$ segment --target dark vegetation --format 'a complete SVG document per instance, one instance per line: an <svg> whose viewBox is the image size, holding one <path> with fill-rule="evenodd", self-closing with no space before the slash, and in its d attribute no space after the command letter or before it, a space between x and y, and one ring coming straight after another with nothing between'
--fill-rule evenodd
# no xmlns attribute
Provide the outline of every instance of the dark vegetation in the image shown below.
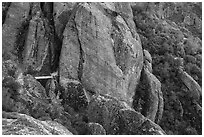
<svg viewBox="0 0 204 137"><path fill-rule="evenodd" d="M195 20L202 20L202 10L201 3L166 3L162 6L164 11L168 9L169 13L161 19L157 15L159 11L151 7L151 9L147 3L143 7L133 6L133 11L135 24L141 40L143 48L147 50L151 53L153 60L152 67L153 65L153 74L159 79L162 84L162 90L164 97L165 102L164 107L163 117L159 125L164 129L167 134L202 134L202 117L201 112L197 112L195 108L194 100L188 94L187 89L184 85L179 78L178 70L180 66L197 81L200 86L202 86L202 66L201 62L202 58L202 52L201 48L195 49L197 43L192 39L202 39L202 32L198 26L195 22ZM194 20L193 24L184 23L184 19L188 14L192 20ZM201 43L199 43L199 47L201 47ZM199 103L201 106L201 98ZM191 39L189 38L194 37Z"/></svg>
<svg viewBox="0 0 204 137"><path fill-rule="evenodd" d="M176 134L183 135L190 134L194 135L198 134L202 134L202 112L197 110L197 101L190 94L187 87L183 84L179 76L179 69L183 68L202 88L202 29L200 25L202 18L202 3L163 3L162 10L158 10L159 3L144 3L141 7L137 4L132 6L136 30L141 40L143 49L148 50L152 57L152 62L153 74L158 78L161 83L164 101L164 109L163 116L160 122L158 123L167 134ZM90 119L94 119L94 115L99 115L96 121L103 125L103 116L109 117L108 112L118 107L118 109L111 118L110 124L111 126L110 131L105 131L109 134L135 134L135 131L132 131L130 126L126 123L126 118L123 122L122 115L118 114L119 108L116 103L107 102L112 99L102 100L102 107L94 106L96 102L93 102L93 108L89 104L85 95L83 85L79 83L71 82L64 87L60 86L59 82L59 78L55 78L48 80L40 80L36 81L31 75L37 72L28 67L24 74L24 84L19 84L19 71L17 67L8 61L3 66L3 72L4 78L2 82L2 99L3 103L2 108L3 111L24 113L38 119L45 120L49 119L54 120L60 123L68 129L74 134L92 134L88 125ZM51 42L49 51L51 56L49 61L52 72L56 72L59 67L60 54L63 38L63 31L69 19L74 15L73 10L63 12L59 18L59 20L63 25L62 29L57 34L54 22L53 3L41 3L40 5L43 23L46 33L45 37ZM15 50L15 54L18 56L19 60L23 60L23 55L25 40L29 26L29 22L34 15L30 15L22 24L18 32ZM126 59L126 48L122 47L122 32L116 31L111 36L114 40L114 51L117 59L116 63L121 70L125 70L126 65L119 62L123 59ZM138 101L136 96L134 102L138 107L134 109L144 115L146 111L144 108L148 105L147 93L141 92L146 90L148 86L144 81L140 81L138 89L142 97ZM80 46L80 51L79 76L80 81L83 74L80 73L83 68L84 59L82 49ZM3 3L2 16L2 23L4 24L6 13L11 3ZM202 107L202 98L199 98L198 103ZM89 111L94 108L98 111L92 114L95 110ZM96 92L86 90L91 94ZM119 28L115 24L115 28ZM117 14L113 12L112 14Z"/></svg>

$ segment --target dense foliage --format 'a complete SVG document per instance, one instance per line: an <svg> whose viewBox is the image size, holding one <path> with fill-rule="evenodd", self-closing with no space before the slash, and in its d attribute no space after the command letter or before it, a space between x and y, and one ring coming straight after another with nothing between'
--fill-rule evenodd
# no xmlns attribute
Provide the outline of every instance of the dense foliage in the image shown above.
<svg viewBox="0 0 204 137"><path fill-rule="evenodd" d="M198 112L196 108L195 101L189 94L188 90L182 82L179 77L178 70L181 66L193 79L197 81L200 86L202 86L202 49L202 43L200 39L202 38L201 24L202 16L202 10L201 3L154 3L136 4L132 6L133 10L135 24L141 40L143 48L147 50L151 53L153 61L152 64L153 70L153 74L161 81L162 85L162 90L164 97L165 104L164 105L164 110L163 117L159 125L164 129L167 134L202 134L202 112ZM201 106L201 97L199 103Z"/></svg>

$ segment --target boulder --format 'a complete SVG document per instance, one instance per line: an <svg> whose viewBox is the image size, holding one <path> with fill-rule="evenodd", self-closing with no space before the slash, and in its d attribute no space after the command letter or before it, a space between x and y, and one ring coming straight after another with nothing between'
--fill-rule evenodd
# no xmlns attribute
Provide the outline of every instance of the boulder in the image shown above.
<svg viewBox="0 0 204 137"><path fill-rule="evenodd" d="M89 122L98 123L102 125L106 131L107 134L111 135L118 134L120 133L119 124L119 110L125 108L125 106L115 98L111 97L112 96L98 95L96 96L94 95L91 100L88 106L87 113L88 118Z"/></svg>
<svg viewBox="0 0 204 137"><path fill-rule="evenodd" d="M98 123L103 126L106 132L106 134L111 135L138 135L141 133L140 132L147 135L152 134L156 134L160 135L161 134L165 134L165 132L156 124L147 118L142 115L141 113L137 112L131 108L125 103L118 100L117 99L110 96L101 95L97 95L97 96L93 95L88 107L87 112L88 120L89 122ZM154 130L154 132L145 132L139 131L143 129L145 130L149 130L149 128L155 129ZM146 121L150 121L149 123ZM144 128L147 127L146 129Z"/></svg>
<svg viewBox="0 0 204 137"><path fill-rule="evenodd" d="M101 125L97 123L90 123L88 124L90 129L91 135L106 135L106 132L102 125Z"/></svg>
<svg viewBox="0 0 204 137"><path fill-rule="evenodd" d="M133 134L137 133L138 129L143 123L143 122L147 120L147 118L145 118L142 114L131 109L128 109L124 108L126 109L122 109L119 111L120 119L121 117L121 121L120 123L122 124L121 127L123 126L124 128L122 132L124 132L123 135L124 133L129 134Z"/></svg>
<svg viewBox="0 0 204 137"><path fill-rule="evenodd" d="M60 124L54 121L41 121L34 118L25 114L21 114L16 112L4 112L3 110L2 117L2 134L5 135L72 135L72 133L70 131Z"/></svg>
<svg viewBox="0 0 204 137"><path fill-rule="evenodd" d="M202 95L202 90L199 84L186 72L182 69L179 69L179 73L181 81L182 81L187 88L189 92L189 96L196 100L197 101L199 100Z"/></svg>
<svg viewBox="0 0 204 137"><path fill-rule="evenodd" d="M30 94L37 98L42 99L46 99L48 98L44 87L39 83L41 82L39 82L32 76L28 74L26 76L25 75L23 79L24 81L24 85L22 86L26 88L24 89L30 93L28 94Z"/></svg>
<svg viewBox="0 0 204 137"><path fill-rule="evenodd" d="M152 59L151 55L148 51L144 49L143 51L144 57L144 68L145 66L148 70L148 71L152 73Z"/></svg>
<svg viewBox="0 0 204 137"><path fill-rule="evenodd" d="M121 125L123 132L123 134L140 135L165 135L165 133L160 126L156 124L149 119L146 118L141 114L133 110L129 109L121 109L119 112L119 114L121 118Z"/></svg>
<svg viewBox="0 0 204 137"><path fill-rule="evenodd" d="M148 50L143 49L145 50L143 50L144 56L144 60L146 60L150 63L152 63L152 59L151 55Z"/></svg>
<svg viewBox="0 0 204 137"><path fill-rule="evenodd" d="M132 102L132 97L139 79L143 63L143 56L141 44L139 38L135 39L134 34L137 35L131 28L134 26L127 23L127 19L132 21L132 13L128 11L132 9L129 6L124 4L127 8L123 8L123 4L117 3L118 4L112 3L79 3L72 11L72 16L69 20L64 31L64 37L61 51L60 60L60 84L63 79L70 79L79 80L84 86L88 90L93 91L97 94L107 94L127 102L130 106ZM124 15L127 15L124 19ZM120 12L117 10L121 9Z"/></svg>
<svg viewBox="0 0 204 137"><path fill-rule="evenodd" d="M137 134L140 135L166 135L166 134L160 126L151 121L152 120L147 119L141 126L138 130Z"/></svg>
<svg viewBox="0 0 204 137"><path fill-rule="evenodd" d="M159 122L162 116L163 112L164 103L163 99L163 95L161 89L161 84L159 80L151 73L150 73L148 69L144 66L141 77L139 86L138 86L135 94L134 103L134 107L137 111L141 106L141 112L144 116L157 123ZM139 101L141 99L145 102L141 105Z"/></svg>
<svg viewBox="0 0 204 137"><path fill-rule="evenodd" d="M151 73L146 69L144 69L144 81L146 81L148 85L147 90L147 98L145 103L145 107L144 108L146 112L146 114L145 116L151 120L156 122L157 123L161 120L163 112L164 103L163 98L163 94L161 90L161 84L159 80Z"/></svg>

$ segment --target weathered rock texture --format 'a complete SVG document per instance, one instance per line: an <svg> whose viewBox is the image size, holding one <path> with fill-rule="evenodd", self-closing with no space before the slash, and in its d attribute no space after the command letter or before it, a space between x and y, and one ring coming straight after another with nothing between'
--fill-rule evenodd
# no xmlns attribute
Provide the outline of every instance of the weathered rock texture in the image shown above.
<svg viewBox="0 0 204 137"><path fill-rule="evenodd" d="M63 89L61 96L60 94L62 101L63 99L62 104L66 110L66 107L71 107L76 111L81 111L81 112L85 111L86 108L88 104L88 100L85 93L85 90L80 82L76 81L71 81L67 82L65 87L64 90Z"/></svg>
<svg viewBox="0 0 204 137"><path fill-rule="evenodd" d="M19 46L18 43L19 43L18 41L21 36L24 37L22 33L18 30L26 29L26 27L27 27L29 22L27 20L29 17L30 7L30 3L22 2L16 2L12 3L11 3L8 10L7 11L4 23L2 29L2 51L3 59L11 59L17 61L19 54L23 49L22 48L24 47ZM25 28L23 28L24 26Z"/></svg>
<svg viewBox="0 0 204 137"><path fill-rule="evenodd" d="M47 26L49 26L48 21L44 16L42 11L40 8L40 3L34 3L32 9L32 17L29 23L27 30L27 37L25 39L25 43L23 53L20 54L22 54L23 64L24 62L26 68L30 67L32 70L40 72L44 71L44 75L47 74L49 74L51 72L50 67L50 51L49 53L50 47L53 47L53 40L54 40L51 35L53 35L50 28ZM26 30L22 30L25 31L26 31Z"/></svg>
<svg viewBox="0 0 204 137"><path fill-rule="evenodd" d="M103 2L99 3L81 2L62 2L58 3L48 2L32 2L28 3L22 2L7 2L2 4L2 55L3 59L2 74L2 88L3 134L49 134L60 134L69 135L73 134L86 135L152 135L177 134L202 134L201 126L202 112L201 95L202 79L201 74L202 50L201 24L202 18L201 14L202 8L198 3L135 3Z"/></svg>
<svg viewBox="0 0 204 137"><path fill-rule="evenodd" d="M165 135L165 133L160 126L159 126L153 122L149 119L146 118L141 114L133 110L127 109L123 109L119 111L119 113L121 117L121 124L122 122L121 128L123 127L125 128L121 129L124 133L122 134L145 135Z"/></svg>
<svg viewBox="0 0 204 137"><path fill-rule="evenodd" d="M139 85L137 87L136 92L134 98L133 106L137 111L141 112L144 116L157 123L161 120L163 111L164 104L163 99L163 95L161 89L161 84L159 80L152 74L152 58L150 53L146 50L144 50L144 64L141 76ZM141 103L141 99L143 102L145 103Z"/></svg>
<svg viewBox="0 0 204 137"><path fill-rule="evenodd" d="M146 67L149 72L152 73L152 59L151 55L148 51L144 49L143 51L144 55L144 67Z"/></svg>
<svg viewBox="0 0 204 137"><path fill-rule="evenodd" d="M87 90L93 91L98 94L106 94L114 96L131 104L135 89L139 79L141 70L142 69L143 55L140 40L135 38L135 27L132 21L132 15L130 6L126 3L120 4L122 3L80 3L73 9L72 14L64 31L64 36L60 59L60 82L69 79L79 80Z"/></svg>
<svg viewBox="0 0 204 137"><path fill-rule="evenodd" d="M74 134L76 134L76 131L71 127L71 123L70 123L72 116L71 116L64 111L64 109L61 104L61 99L59 99L59 92L57 88L55 93L55 88L56 86L52 84L49 84L49 90L46 92L45 88L38 82L35 78L28 74L26 75L23 74L21 69L16 64L9 60L7 61L3 62L3 76L4 74L2 85L3 85L2 92L2 107L3 111L12 112L17 112L29 115L36 119L43 120L53 120L57 121L68 129Z"/></svg>
<svg viewBox="0 0 204 137"><path fill-rule="evenodd" d="M3 110L17 112L23 113L31 115L35 118L43 117L47 117L49 120L49 114L45 111L49 109L49 106L47 98L48 98L45 90L43 86L30 75L23 75L21 70L18 68L15 70L10 69L8 64L12 62L6 61L3 65L7 71L11 73L6 75L8 75L8 76L4 78L2 83L3 85L2 95L3 97L3 101L2 106L3 104ZM10 65L16 66L16 64L14 63L9 65L12 66ZM14 76L11 75L13 72ZM8 103L10 104L8 107Z"/></svg>
<svg viewBox="0 0 204 137"><path fill-rule="evenodd" d="M92 135L106 135L106 132L104 128L102 128L104 127L97 123L89 123L89 125L91 132Z"/></svg>
<svg viewBox="0 0 204 137"><path fill-rule="evenodd" d="M180 77L182 81L188 89L189 91L189 95L196 100L199 100L202 95L202 90L199 84L187 73L181 69L179 71Z"/></svg>
<svg viewBox="0 0 204 137"><path fill-rule="evenodd" d="M37 75L47 75L51 73L51 71L55 70L56 68L58 57L59 56L56 52L60 46L59 45L59 41L54 33L54 22L52 14L52 3L44 3L46 4L38 3L27 3L22 2L22 3L17 2L15 3L11 3L8 10L4 10L5 20L3 23L3 33L2 37L3 47L3 59L7 60L10 59L20 63L27 72Z"/></svg>
<svg viewBox="0 0 204 137"><path fill-rule="evenodd" d="M11 113L3 111L2 116L2 134L5 135L72 135L72 133L66 128L60 124L56 122L52 121L42 121L35 119L32 117L27 115L14 112Z"/></svg>
<svg viewBox="0 0 204 137"><path fill-rule="evenodd" d="M145 92L146 96L144 108L144 115L148 118L153 121L159 122L160 118L161 120L163 109L163 96L161 90L161 84L159 80L152 74L146 69L144 69L143 82L144 83L146 83L147 87L145 88L147 88ZM156 118L157 116L157 120Z"/></svg>
<svg viewBox="0 0 204 137"><path fill-rule="evenodd" d="M55 4L54 2L53 9L54 7L53 11L54 17L55 27L55 31L58 36L62 41L63 38L63 32L65 28L71 14L72 14L72 10L74 7L75 6L78 4L74 2L56 2Z"/></svg>
<svg viewBox="0 0 204 137"><path fill-rule="evenodd" d="M93 97L88 107L88 117L89 121L98 123L102 125L105 129L107 133L107 134L128 135L126 134L133 135L145 134L152 135L150 134L160 135L164 135L165 133L161 128L161 127L156 124L147 118L146 118L140 113L135 111L131 108L124 102L121 102L115 98L114 98L110 96L93 96Z"/></svg>

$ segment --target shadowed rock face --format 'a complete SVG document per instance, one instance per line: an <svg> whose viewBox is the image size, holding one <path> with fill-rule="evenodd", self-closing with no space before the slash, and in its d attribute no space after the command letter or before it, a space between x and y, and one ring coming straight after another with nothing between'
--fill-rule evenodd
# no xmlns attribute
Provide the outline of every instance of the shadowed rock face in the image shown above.
<svg viewBox="0 0 204 137"><path fill-rule="evenodd" d="M16 42L18 41L18 37L15 37L18 35L20 36L24 35L20 33L19 28L26 29L27 25L28 27L28 22L27 20L29 16L30 8L30 3L22 2L17 2L15 3L11 3L6 15L4 23L2 29L2 51L3 59L11 59L17 61L19 55L19 51L20 52L23 50L21 46L19 46ZM22 28L23 25L26 28ZM20 43L20 42L21 41L17 42Z"/></svg>
<svg viewBox="0 0 204 137"><path fill-rule="evenodd" d="M65 109L67 107L65 106L69 106L72 107L75 111L79 111L81 112L85 111L86 108L88 104L88 101L85 94L84 89L81 83L76 81L70 81L68 84L67 82L64 90L60 96L61 96L61 99L63 99L62 104L62 106L63 104Z"/></svg>
<svg viewBox="0 0 204 137"><path fill-rule="evenodd" d="M145 116L151 120L156 122L157 124L160 121L162 116L164 104L163 101L163 95L161 89L161 84L159 80L151 73L146 69L144 69L143 82L145 82L147 83L147 87L145 93L147 95L145 101L144 109L143 111Z"/></svg>
<svg viewBox="0 0 204 137"><path fill-rule="evenodd" d="M156 76L152 74L152 58L150 53L146 50L144 50L144 64L140 79L140 83L139 84L137 87L136 92L134 98L133 106L137 111L141 112L144 116L157 123L161 120L163 112L164 105L163 96L161 89L161 85L160 81L156 78ZM141 100L145 101L143 102L145 103L141 103Z"/></svg>
<svg viewBox="0 0 204 137"><path fill-rule="evenodd" d="M54 40L53 28L51 27L49 17L45 15L45 13L41 7L40 3L20 3L11 3L9 8L6 14L5 20L3 24L3 33L2 37L3 47L3 59L6 60L10 59L20 63L26 70L37 73L40 75L44 74L45 75L51 73L51 65L53 61L52 59L54 55L49 53L53 51L55 45Z"/></svg>
<svg viewBox="0 0 204 137"><path fill-rule="evenodd" d="M60 80L62 83L63 79L73 79L81 81L81 82L87 90L95 91L98 94L106 94L114 96L131 104L134 93L140 74L142 68L143 56L141 45L139 39L135 39L132 34L135 34L134 26L132 23L132 26L128 24L128 20L132 20L132 13L121 10L118 13L118 8L123 10L123 4L105 3L106 4L94 3L82 3L74 8L72 14L68 23L64 31L64 36L62 48L60 58ZM123 16L128 15L125 17Z"/></svg>
<svg viewBox="0 0 204 137"><path fill-rule="evenodd" d="M21 70L19 69L21 68L17 68L14 70L10 69L11 65L18 67L15 63L10 62L10 65L8 65L8 61L6 61L3 67L8 70L13 71L14 75L15 76L11 75L13 73L7 73L7 76L3 79L2 83L4 88L3 88L2 92L3 98L3 102L2 107L3 105L3 110L11 112L17 112L27 114L33 116L34 118L47 117L49 120L49 115L46 111L49 107L46 92L44 88L35 78L28 74L27 76L23 75Z"/></svg>

